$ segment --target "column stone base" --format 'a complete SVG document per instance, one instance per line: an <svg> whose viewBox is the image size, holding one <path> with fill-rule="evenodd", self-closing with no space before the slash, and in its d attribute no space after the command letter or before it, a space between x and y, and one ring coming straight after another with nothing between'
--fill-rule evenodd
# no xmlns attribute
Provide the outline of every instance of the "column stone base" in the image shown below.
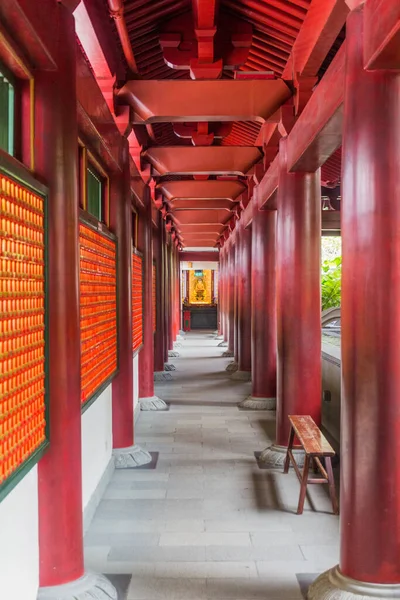
<svg viewBox="0 0 400 600"><path fill-rule="evenodd" d="M146 464L150 463L152 460L152 458L148 451L143 449L136 444L130 447L113 449L113 455L115 467L117 469L125 469L139 467Z"/></svg>
<svg viewBox="0 0 400 600"><path fill-rule="evenodd" d="M228 343L227 342L223 340L224 341L219 342L217 347L227 347L228 345Z"/></svg>
<svg viewBox="0 0 400 600"><path fill-rule="evenodd" d="M161 382L170 381L173 379L171 374L164 371L156 371L158 372L154 372L154 381L157 382Z"/></svg>
<svg viewBox="0 0 400 600"><path fill-rule="evenodd" d="M238 367L238 363L235 361L231 361L227 366L225 370L228 372L232 372L232 373L237 371Z"/></svg>
<svg viewBox="0 0 400 600"><path fill-rule="evenodd" d="M274 444L262 451L259 458L259 462L263 464L263 466L273 469L283 469L286 457L287 451L287 447ZM304 466L304 461L305 455L303 449L293 449L292 452L298 466L301 468Z"/></svg>
<svg viewBox="0 0 400 600"><path fill-rule="evenodd" d="M222 355L222 357L234 357L234 352L231 350L226 350Z"/></svg>
<svg viewBox="0 0 400 600"><path fill-rule="evenodd" d="M400 585L376 584L361 582L344 576L340 571L338 565L332 569L320 575L310 587L308 591L307 600L379 600L383 598L394 600L400 597Z"/></svg>
<svg viewBox="0 0 400 600"><path fill-rule="evenodd" d="M91 599L96 600L118 600L118 595L117 591L108 579L102 575L91 572L86 572L82 577L77 580L62 585L56 586L43 587L38 590L37 600L87 600Z"/></svg>
<svg viewBox="0 0 400 600"><path fill-rule="evenodd" d="M144 398L139 398L139 402L141 411L163 411L168 410L167 404L161 399L157 396L150 397Z"/></svg>
<svg viewBox="0 0 400 600"><path fill-rule="evenodd" d="M232 380L243 381L250 381L251 379L251 372L249 371L244 371L236 370L231 377Z"/></svg>
<svg viewBox="0 0 400 600"><path fill-rule="evenodd" d="M176 351L173 350L168 352L168 357L173 358L180 357L180 353Z"/></svg>
<svg viewBox="0 0 400 600"><path fill-rule="evenodd" d="M244 408L254 410L276 410L276 398L258 397L254 397L250 395L245 399L238 403L239 408Z"/></svg>
<svg viewBox="0 0 400 600"><path fill-rule="evenodd" d="M173 364L165 363L164 368L166 372L170 371L174 371L176 370L176 366Z"/></svg>

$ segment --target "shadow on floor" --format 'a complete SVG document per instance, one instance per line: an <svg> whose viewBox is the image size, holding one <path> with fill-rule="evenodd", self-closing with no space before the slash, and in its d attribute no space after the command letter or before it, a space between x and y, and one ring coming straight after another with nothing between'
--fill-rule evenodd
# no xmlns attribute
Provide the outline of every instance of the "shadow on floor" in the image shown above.
<svg viewBox="0 0 400 600"><path fill-rule="evenodd" d="M307 593L308 589L310 586L319 575L319 573L298 573L300 574L296 574L297 580L298 580L301 592L305 600L307 597Z"/></svg>

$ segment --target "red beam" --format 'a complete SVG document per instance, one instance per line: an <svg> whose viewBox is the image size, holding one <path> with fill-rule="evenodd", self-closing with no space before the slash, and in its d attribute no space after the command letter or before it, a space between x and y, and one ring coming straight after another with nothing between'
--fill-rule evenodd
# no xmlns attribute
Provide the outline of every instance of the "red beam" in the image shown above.
<svg viewBox="0 0 400 600"><path fill-rule="evenodd" d="M332 155L341 144L342 132L342 113L344 94L345 53L345 43L344 43L322 79L288 137L287 150L287 159L289 171L315 172Z"/></svg>
<svg viewBox="0 0 400 600"><path fill-rule="evenodd" d="M254 164L260 160L261 154L257 148L244 146L228 146L192 147L171 146L173 147L156 147L150 148L141 154L154 168L161 175L174 174L220 174L245 175L250 171Z"/></svg>
<svg viewBox="0 0 400 600"><path fill-rule="evenodd" d="M268 169L261 182L256 188L256 195L258 207L260 209L268 209L272 208L271 203L272 199L276 200L276 193L279 181L279 154L278 154ZM272 207L276 209L276 204Z"/></svg>
<svg viewBox="0 0 400 600"><path fill-rule="evenodd" d="M117 93L118 103L124 105L129 104L133 109L133 122L138 124L159 122L238 121L258 121L263 122L269 119L285 101L291 97L292 93L283 80L275 80L163 80L130 80Z"/></svg>
<svg viewBox="0 0 400 600"><path fill-rule="evenodd" d="M219 252L207 251L184 251L179 253L179 259L182 263L183 261L192 262L204 262L202 261L208 262L213 261L211 262L219 261Z"/></svg>
<svg viewBox="0 0 400 600"><path fill-rule="evenodd" d="M367 0L364 9L364 52L365 68L370 70L379 69L400 70L400 4L399 0Z"/></svg>
<svg viewBox="0 0 400 600"><path fill-rule="evenodd" d="M282 76L285 79L292 79L294 74L306 77L315 76L318 71L346 21L349 9L343 0L313 0L311 4L299 33L294 44L291 57L286 66Z"/></svg>

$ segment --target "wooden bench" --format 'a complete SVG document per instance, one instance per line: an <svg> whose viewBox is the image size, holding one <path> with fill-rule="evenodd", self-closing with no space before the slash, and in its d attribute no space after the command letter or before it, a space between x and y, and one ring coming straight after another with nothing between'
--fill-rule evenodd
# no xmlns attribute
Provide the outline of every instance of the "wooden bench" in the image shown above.
<svg viewBox="0 0 400 600"><path fill-rule="evenodd" d="M334 514L339 514L338 505L332 468L331 459L335 454L335 452L311 417L306 415L298 416L291 415L289 418L291 425L287 453L284 468L284 473L288 473L291 461L301 485L297 514L303 514L304 503L308 484L328 484ZM295 436L296 436L305 452L305 459L303 473L301 473L292 453ZM320 472L322 477L308 479L309 469L312 462L314 467L314 473ZM321 458L325 460L325 467L322 465Z"/></svg>

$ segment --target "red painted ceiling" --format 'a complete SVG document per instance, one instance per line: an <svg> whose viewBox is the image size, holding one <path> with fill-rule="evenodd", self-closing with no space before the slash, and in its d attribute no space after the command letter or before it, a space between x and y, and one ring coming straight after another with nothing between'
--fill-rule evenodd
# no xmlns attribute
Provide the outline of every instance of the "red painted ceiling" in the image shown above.
<svg viewBox="0 0 400 600"><path fill-rule="evenodd" d="M189 69L184 61L179 64L180 52L186 53L193 39L198 61L202 67L216 64L217 38L223 34L228 23L235 22L234 31L240 34L232 43L236 52L246 46L247 58L243 64L227 68L229 62L220 61L226 67L214 76L212 68L204 78L240 79L244 78L253 79L271 77L276 80L283 76L292 92L297 88L293 78L293 50L296 40L300 38L300 55L308 46L318 53L315 70L310 59L304 73L310 80L308 94L312 94L312 84L321 78L338 50L345 37L344 27L336 13L337 7L335 0L239 0L146 0L102 0L109 4L123 1L123 16L136 67L129 79L160 80L189 80L198 77L197 64ZM286 129L291 127L292 117L284 121L279 131L272 126L294 111L293 102L287 109L264 125L260 120L234 120L223 128L217 123L209 124L158 122L132 126L139 144L142 148L142 163L152 156L151 147L170 147L170 152L174 154L174 147L188 146L188 156L193 145L205 145L204 154L209 146L236 147L257 146L266 156L259 161L258 170L265 170L277 151L279 139ZM189 204L181 197L178 207L159 194L164 181L213 180L222 178L217 165L207 175L201 168L188 171L185 165L175 167L176 173L169 170L158 171L153 160L152 174L157 186L158 204L164 203L163 215L179 233L183 246L212 246L216 244L220 234L236 212L248 202L249 194L232 199L229 205L226 199L211 197L207 203L204 198L196 200L192 198ZM340 180L341 154L340 148L322 168L322 181L331 186ZM179 63L169 60L170 41L176 35L181 23L187 24L186 29L180 31L180 45L175 44ZM229 176L249 184L250 196L253 185L254 166L245 176L239 175L240 169L233 169ZM320 40L313 39L314 30L320 28ZM330 7L328 17L321 15L328 3ZM186 135L189 126L195 129L195 135ZM185 154L175 152L185 160Z"/></svg>

